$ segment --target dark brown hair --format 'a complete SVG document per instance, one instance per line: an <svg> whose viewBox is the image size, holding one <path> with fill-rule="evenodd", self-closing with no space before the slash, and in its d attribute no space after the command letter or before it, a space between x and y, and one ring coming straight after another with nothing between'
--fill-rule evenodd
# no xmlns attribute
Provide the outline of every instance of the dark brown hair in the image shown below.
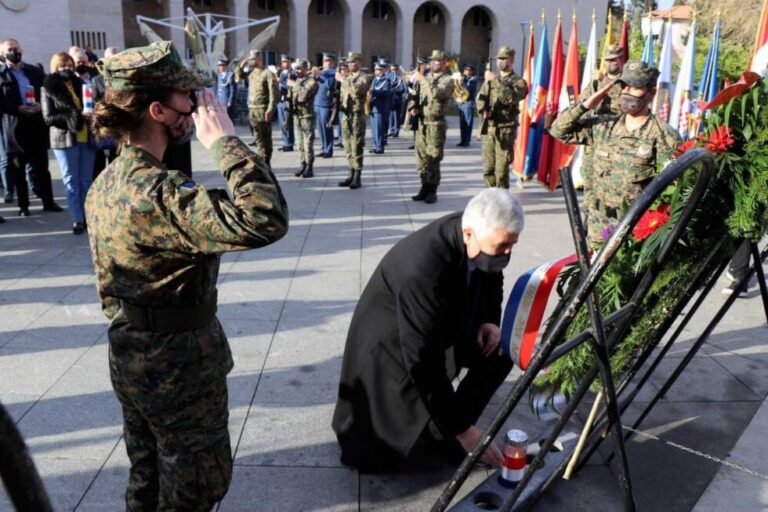
<svg viewBox="0 0 768 512"><path fill-rule="evenodd" d="M163 103L167 103L172 93L172 90L126 91L115 90L107 88L104 99L96 104L91 119L91 127L95 134L101 138L113 137L117 140L124 140L131 134L140 129L150 104L157 101Z"/></svg>

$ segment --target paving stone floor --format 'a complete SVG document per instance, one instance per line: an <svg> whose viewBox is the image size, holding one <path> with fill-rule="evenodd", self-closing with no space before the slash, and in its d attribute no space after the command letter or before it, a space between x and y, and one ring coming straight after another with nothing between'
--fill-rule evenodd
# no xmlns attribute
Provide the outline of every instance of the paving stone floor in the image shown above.
<svg viewBox="0 0 768 512"><path fill-rule="evenodd" d="M462 209L468 199L482 188L479 144L457 149L458 129L451 121L438 203L431 206L409 200L418 187L408 133L391 141L384 155L366 155L362 189L355 191L335 187L346 172L346 159L339 149L333 158L316 160L315 179L293 178L299 154L275 152L273 165L287 196L291 214L290 231L282 241L264 249L225 255L221 268L219 316L230 339L236 366L229 377L230 429L235 459L233 485L219 508L224 511L421 511L428 509L455 468L445 464L420 464L395 475L363 475L342 466L330 424L346 332L357 298L380 259L397 240L446 213ZM121 435L121 412L108 380L106 320L100 312L86 237L72 235L67 214L42 213L39 202L33 201L31 218L19 218L13 205L0 205L0 213L9 221L0 227L0 400L10 411L26 439L56 510L101 511L122 510L128 463ZM653 434L726 459L768 393L768 334L759 296L754 290L729 313L683 377L651 414L643 427ZM628 445L639 510L691 511L722 466L652 441L637 438ZM539 263L573 252L562 196L531 184L517 193L527 212L526 228L505 273L507 291L520 273ZM606 451L570 481L559 481L539 502L535 510L621 510L621 497L615 482L615 468L602 463ZM648 400L722 301L719 293L708 300L638 400ZM752 492L768 508L766 489L757 478L720 471L729 484L722 489L734 496ZM224 184L207 151L193 143L194 180L211 187ZM733 461L768 474L768 460L751 458L749 444L735 452ZM543 430L523 409L507 422L533 433ZM486 422L515 377L513 373L484 416ZM488 476L484 470L476 470L459 496ZM52 162L58 201L65 203L56 165ZM0 510L11 509L6 497L0 492ZM722 503L735 503L720 492L712 491ZM638 415L641 403L632 406L628 416Z"/></svg>

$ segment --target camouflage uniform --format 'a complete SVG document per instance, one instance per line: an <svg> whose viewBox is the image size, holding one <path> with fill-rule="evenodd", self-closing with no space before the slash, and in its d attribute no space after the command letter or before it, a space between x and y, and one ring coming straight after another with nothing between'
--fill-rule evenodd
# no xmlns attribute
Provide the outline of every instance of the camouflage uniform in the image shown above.
<svg viewBox="0 0 768 512"><path fill-rule="evenodd" d="M317 81L310 75L306 75L297 79L290 90L291 104L295 121L297 140L302 164L305 163L311 167L314 161L314 157L313 146L315 138L315 121L314 98L318 89Z"/></svg>
<svg viewBox="0 0 768 512"><path fill-rule="evenodd" d="M255 68L248 74L248 102L249 122L254 138L256 153L270 163L273 150L272 141L272 124L264 121L265 115L270 112L274 117L279 99L279 90L277 78L269 69Z"/></svg>
<svg viewBox="0 0 768 512"><path fill-rule="evenodd" d="M355 73L351 73L342 81L340 94L341 100L341 111L344 115L342 127L345 151L347 155L350 172L350 180L355 173L359 176L363 166L363 152L366 124L365 104L370 84L370 76L359 70ZM348 61L355 61L361 59L360 54L351 51L348 55Z"/></svg>
<svg viewBox="0 0 768 512"><path fill-rule="evenodd" d="M288 214L282 191L268 167L236 137L226 136L214 141L211 151L230 187L233 201L224 190L207 190L177 171L168 169L154 156L137 146L123 145L120 156L103 171L90 189L85 205L89 226L89 238L97 279L97 289L104 313L112 321L108 330L110 377L123 411L125 443L131 465L125 505L129 511L168 510L209 510L225 495L231 478L232 464L229 438L226 376L233 364L227 338L215 315L217 278L221 253L264 246L281 238L287 230ZM132 91L151 89L195 90L203 85L202 79L186 69L169 41L128 50L99 62L108 89Z"/></svg>
<svg viewBox="0 0 768 512"><path fill-rule="evenodd" d="M679 143L679 135L669 126L651 113L642 126L632 131L628 130L625 123L626 115L593 116L581 103L561 113L550 128L550 134L561 141L572 144L583 144L592 148L593 156L591 161L593 180L589 183L593 190L589 201L585 200L585 208L588 220L588 237L591 245L601 242L601 234L604 227L618 223L624 212L624 206L633 202L656 173L657 165L671 158ZM654 85L658 71L639 62L628 62L622 75L622 81L635 85L649 88Z"/></svg>
<svg viewBox="0 0 768 512"><path fill-rule="evenodd" d="M482 150L485 186L492 187L509 188L509 166L512 161L514 141L519 112L519 102L528 94L528 85L522 78L512 72L505 75L500 73L492 80L484 82L477 96L477 110L481 118L487 110L491 113L488 123L487 134L482 137ZM501 47L496 58L514 59L514 53L510 47Z"/></svg>
<svg viewBox="0 0 768 512"><path fill-rule="evenodd" d="M419 100L423 117L415 138L415 148L417 167L422 184L436 188L440 183L440 163L443 158L443 152L446 139L447 123L445 119L445 115L454 87L454 81L447 72L435 73L431 72L420 84L419 93ZM442 51L434 51L431 59L446 59ZM415 105L412 101L407 110L413 109Z"/></svg>

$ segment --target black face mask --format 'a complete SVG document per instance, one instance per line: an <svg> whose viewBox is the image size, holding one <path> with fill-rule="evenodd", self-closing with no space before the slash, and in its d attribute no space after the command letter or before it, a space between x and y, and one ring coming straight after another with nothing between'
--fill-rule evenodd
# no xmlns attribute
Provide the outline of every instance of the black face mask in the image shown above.
<svg viewBox="0 0 768 512"><path fill-rule="evenodd" d="M626 114L635 115L642 111L648 105L647 96L637 97L627 93L621 93L619 100L619 104L622 112Z"/></svg>
<svg viewBox="0 0 768 512"><path fill-rule="evenodd" d="M72 75L72 71L68 69L65 69L57 71L58 76L63 79L67 80L71 79Z"/></svg>
<svg viewBox="0 0 768 512"><path fill-rule="evenodd" d="M506 267L510 259L511 254L510 253L493 256L482 251L474 258L472 260L480 271L488 273L499 273Z"/></svg>
<svg viewBox="0 0 768 512"><path fill-rule="evenodd" d="M22 53L18 51L11 51L6 54L6 59L10 62L14 64L17 64L21 62L22 58Z"/></svg>
<svg viewBox="0 0 768 512"><path fill-rule="evenodd" d="M84 65L80 64L82 65L78 65L75 69L78 74L78 75L82 75L88 73L90 69L88 66Z"/></svg>

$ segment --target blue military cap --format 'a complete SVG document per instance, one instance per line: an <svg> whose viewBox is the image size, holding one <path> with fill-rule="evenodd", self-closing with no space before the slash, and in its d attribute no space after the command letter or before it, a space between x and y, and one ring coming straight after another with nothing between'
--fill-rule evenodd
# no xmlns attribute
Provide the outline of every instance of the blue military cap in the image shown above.
<svg viewBox="0 0 768 512"><path fill-rule="evenodd" d="M389 61L385 59L379 59L378 64L379 64L384 67L389 67L390 65Z"/></svg>
<svg viewBox="0 0 768 512"><path fill-rule="evenodd" d="M323 60L336 60L336 57L334 53L330 52L323 52L322 54Z"/></svg>
<svg viewBox="0 0 768 512"><path fill-rule="evenodd" d="M291 59L291 57L287 54L281 54L280 59L282 61L290 61Z"/></svg>
<svg viewBox="0 0 768 512"><path fill-rule="evenodd" d="M463 69L472 69L470 70L475 71L475 67L471 64L469 63L465 63L463 67Z"/></svg>
<svg viewBox="0 0 768 512"><path fill-rule="evenodd" d="M429 63L431 59L428 57L419 57L417 60L418 64L425 64Z"/></svg>
<svg viewBox="0 0 768 512"><path fill-rule="evenodd" d="M382 70L386 68L385 67L381 62L382 61L377 61L375 64L374 69L378 70Z"/></svg>

